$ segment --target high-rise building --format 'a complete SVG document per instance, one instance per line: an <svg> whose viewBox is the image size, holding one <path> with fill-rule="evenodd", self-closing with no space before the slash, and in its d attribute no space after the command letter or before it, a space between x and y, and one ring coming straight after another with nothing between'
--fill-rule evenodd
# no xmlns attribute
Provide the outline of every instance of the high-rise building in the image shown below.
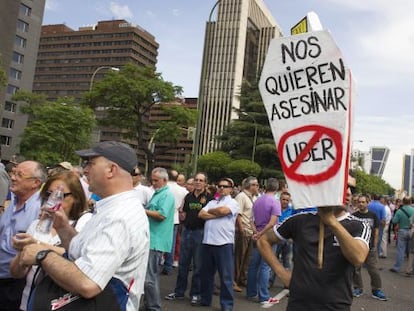
<svg viewBox="0 0 414 311"><path fill-rule="evenodd" d="M371 147L370 149L371 161L371 165L369 173L372 175L378 176L378 177L382 178L383 173L387 162L390 150L389 148L385 147Z"/></svg>
<svg viewBox="0 0 414 311"><path fill-rule="evenodd" d="M101 79L107 71L113 68L119 68L123 65L130 62L139 65L156 65L159 45L155 40L154 36L142 28L124 20L113 20L109 21L99 21L96 25L84 27L74 30L62 24L42 26L33 92L45 94L50 101L67 96L80 99L85 91L89 91L91 84Z"/></svg>
<svg viewBox="0 0 414 311"><path fill-rule="evenodd" d="M216 2L210 13L206 27L198 106L200 113L194 150L195 155L201 155L215 150L220 146L215 137L221 135L231 120L238 116L234 110L240 107L240 102L238 97L243 80L251 82L256 82L261 72L269 44L272 38L281 37L281 30L265 5L263 0L222 0ZM217 19L213 21L212 16L217 7Z"/></svg>
<svg viewBox="0 0 414 311"><path fill-rule="evenodd" d="M403 162L403 173L402 188L406 193L409 197L414 195L414 149L411 149L411 154L407 155L404 155Z"/></svg>
<svg viewBox="0 0 414 311"><path fill-rule="evenodd" d="M20 141L20 137L27 122L27 116L20 112L20 103L11 101L11 98L17 90L32 91L33 80L36 62L41 26L44 12L45 0L1 0L0 5L0 57L3 68L8 78L6 87L0 86L1 121L0 134L1 158L4 160L10 160L19 152L18 147Z"/></svg>

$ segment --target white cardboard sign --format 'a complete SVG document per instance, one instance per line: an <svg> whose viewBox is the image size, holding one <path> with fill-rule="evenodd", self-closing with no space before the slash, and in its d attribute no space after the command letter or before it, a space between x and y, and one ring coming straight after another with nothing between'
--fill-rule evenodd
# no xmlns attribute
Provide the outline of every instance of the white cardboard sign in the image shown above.
<svg viewBox="0 0 414 311"><path fill-rule="evenodd" d="M316 31L272 40L267 55L259 84L260 91L267 113L284 174L286 178L295 208L318 206L339 205L343 204L347 185L354 96L354 87L351 72L346 66L340 51L328 31Z"/></svg>

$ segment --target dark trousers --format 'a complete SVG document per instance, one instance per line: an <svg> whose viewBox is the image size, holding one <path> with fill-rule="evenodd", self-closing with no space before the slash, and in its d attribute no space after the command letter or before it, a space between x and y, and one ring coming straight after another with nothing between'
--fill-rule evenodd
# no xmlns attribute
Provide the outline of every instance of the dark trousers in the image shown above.
<svg viewBox="0 0 414 311"><path fill-rule="evenodd" d="M227 244L218 246L202 244L202 260L201 283L201 305L211 306L214 283L214 275L217 270L220 278L220 300L221 310L233 310L234 298L233 284L234 272L234 248L233 244Z"/></svg>
<svg viewBox="0 0 414 311"><path fill-rule="evenodd" d="M187 288L187 282L189 271L189 267L193 261L193 269L190 293L190 297L193 296L199 296L201 291L200 289L201 283L201 279L200 279L202 267L201 261L202 257L201 253L203 234L203 229L193 230L186 229L183 225L182 231L178 273L176 284L175 293L179 296L184 296L185 292Z"/></svg>
<svg viewBox="0 0 414 311"><path fill-rule="evenodd" d="M25 278L21 279L16 279L10 278L8 279L0 279L0 311L16 311L20 310L20 304L21 300L22 292L25 286L26 280Z"/></svg>

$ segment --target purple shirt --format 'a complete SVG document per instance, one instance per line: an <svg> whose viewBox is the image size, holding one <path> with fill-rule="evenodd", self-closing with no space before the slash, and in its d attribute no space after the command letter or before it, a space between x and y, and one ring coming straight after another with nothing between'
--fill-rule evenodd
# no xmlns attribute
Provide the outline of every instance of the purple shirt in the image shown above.
<svg viewBox="0 0 414 311"><path fill-rule="evenodd" d="M274 195L264 194L258 198L255 202L253 206L253 210L254 220L256 227L257 231L261 231L269 222L273 215L277 216L281 216L281 206L279 201L275 199Z"/></svg>

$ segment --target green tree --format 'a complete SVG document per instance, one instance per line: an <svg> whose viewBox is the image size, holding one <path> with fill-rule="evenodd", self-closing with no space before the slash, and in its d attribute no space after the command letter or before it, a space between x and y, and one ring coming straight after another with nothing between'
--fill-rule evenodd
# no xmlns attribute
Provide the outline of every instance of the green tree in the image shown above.
<svg viewBox="0 0 414 311"><path fill-rule="evenodd" d="M230 162L225 168L227 176L231 177L234 181L236 184L240 185L243 179L249 176L258 176L261 171L261 169L260 165L256 163L249 160L243 159L239 159L241 160L235 160Z"/></svg>
<svg viewBox="0 0 414 311"><path fill-rule="evenodd" d="M351 173L356 179L356 192L364 194L377 194L390 195L394 195L395 191L391 186L378 176L371 175L366 173L361 170L355 170Z"/></svg>
<svg viewBox="0 0 414 311"><path fill-rule="evenodd" d="M222 144L221 151L229 153L232 158L237 159L251 159L253 147L255 130L257 126L257 136L255 152L255 161L259 164L264 174L260 173L258 177L263 178L268 178L270 172L275 176L281 174L281 167L266 111L259 92L258 85L244 82L241 88L240 97L240 109L236 111L239 115L238 119L233 120L225 130L222 136L219 138Z"/></svg>
<svg viewBox="0 0 414 311"><path fill-rule="evenodd" d="M217 151L200 156L198 160L197 165L198 171L203 171L207 173L209 177L209 182L214 182L218 180L222 177L226 177L226 169L228 165L232 160L228 154L224 152Z"/></svg>
<svg viewBox="0 0 414 311"><path fill-rule="evenodd" d="M160 102L164 103L171 102L182 92L182 88L174 85L170 82L164 81L161 74L157 73L153 67L143 66L139 66L132 64L127 64L118 72L109 72L104 79L94 84L92 91L87 93L82 101L95 109L99 107L100 111L104 112L98 119L99 125L122 129L123 138L135 140L140 149L144 152L148 161L149 167L148 171L151 171L154 160L154 155L153 148L147 144L148 140L154 143L160 142L164 143L168 141L167 136L172 144L176 143L178 135L183 132L181 128L191 123L188 119L182 119L176 120L168 119L163 125L168 128L168 132L163 129L158 130L149 124L148 119L150 110L153 105ZM174 115L180 109L176 108L169 111ZM186 115L187 111L181 113ZM176 124L172 125L175 120Z"/></svg>
<svg viewBox="0 0 414 311"><path fill-rule="evenodd" d="M75 153L75 151L86 147L90 144L91 132L95 124L95 119L93 111L89 108L75 103L69 99L60 99L55 102L51 102L46 100L45 96L21 91L12 96L14 101L22 101L26 103L21 110L29 116L29 121L23 133L20 145L20 151L26 158L36 160L45 164L54 164L63 161L77 162L79 158Z"/></svg>

